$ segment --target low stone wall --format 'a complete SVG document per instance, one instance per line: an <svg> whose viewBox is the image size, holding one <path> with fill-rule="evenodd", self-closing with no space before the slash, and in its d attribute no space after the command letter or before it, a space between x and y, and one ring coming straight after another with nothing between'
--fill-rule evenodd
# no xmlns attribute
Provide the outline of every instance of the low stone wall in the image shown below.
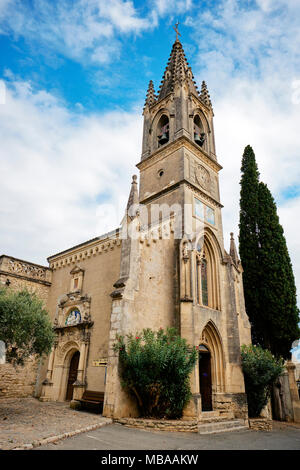
<svg viewBox="0 0 300 470"><path fill-rule="evenodd" d="M121 418L113 421L126 426L130 427L142 429L156 430L160 430L172 432L198 432L198 425L197 421L193 420L188 421L186 420L166 420L134 418Z"/></svg>
<svg viewBox="0 0 300 470"><path fill-rule="evenodd" d="M262 431L271 431L273 426L272 425L272 421L266 418L249 418L249 428L253 430Z"/></svg>
<svg viewBox="0 0 300 470"><path fill-rule="evenodd" d="M37 364L35 361L29 360L23 367L19 366L15 369L10 363L0 364L0 399L13 398L22 398L26 397L33 396L35 387L36 376L37 372Z"/></svg>

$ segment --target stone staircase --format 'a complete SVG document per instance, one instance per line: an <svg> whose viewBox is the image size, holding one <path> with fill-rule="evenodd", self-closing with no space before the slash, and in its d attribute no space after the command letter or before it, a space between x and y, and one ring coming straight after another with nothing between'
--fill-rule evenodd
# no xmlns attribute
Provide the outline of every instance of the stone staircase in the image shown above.
<svg viewBox="0 0 300 470"><path fill-rule="evenodd" d="M203 435L204 434L211 434L224 432L244 430L248 429L248 427L243 419L235 419L233 413L229 411L227 412L221 413L218 411L208 411L206 412L202 412L198 423L198 433Z"/></svg>

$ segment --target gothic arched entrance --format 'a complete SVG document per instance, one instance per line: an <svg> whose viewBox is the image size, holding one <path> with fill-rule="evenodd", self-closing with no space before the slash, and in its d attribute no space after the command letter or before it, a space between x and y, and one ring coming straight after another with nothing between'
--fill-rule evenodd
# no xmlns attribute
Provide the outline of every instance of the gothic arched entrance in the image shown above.
<svg viewBox="0 0 300 470"><path fill-rule="evenodd" d="M77 378L77 376L79 361L80 354L79 351L75 351L71 359L70 364L68 376L67 386L66 395L66 401L71 401L73 397L73 385Z"/></svg>
<svg viewBox="0 0 300 470"><path fill-rule="evenodd" d="M212 411L212 385L211 362L211 355L209 349L204 345L199 345L199 360L200 390L202 406L202 411Z"/></svg>

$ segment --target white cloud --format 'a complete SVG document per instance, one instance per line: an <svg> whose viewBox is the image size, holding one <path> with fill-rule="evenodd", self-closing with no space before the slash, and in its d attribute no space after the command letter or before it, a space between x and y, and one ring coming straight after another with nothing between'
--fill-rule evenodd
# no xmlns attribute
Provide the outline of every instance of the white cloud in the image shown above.
<svg viewBox="0 0 300 470"><path fill-rule="evenodd" d="M107 18L116 28L125 33L133 31L137 33L144 30L156 25L155 15L149 18L142 18L138 16L132 1L110 0L109 6L106 1L99 1L99 14L101 18Z"/></svg>
<svg viewBox="0 0 300 470"><path fill-rule="evenodd" d="M13 34L16 38L23 37L37 48L42 48L54 52L84 63L90 61L98 64L107 63L118 56L120 49L120 43L117 38L117 33L130 34L138 34L157 25L157 20L155 14L151 13L146 17L140 17L132 1L128 0L83 0L51 2L47 0L34 0L32 6L20 0L7 0L0 4L0 34Z"/></svg>
<svg viewBox="0 0 300 470"><path fill-rule="evenodd" d="M116 228L122 218L130 188L131 174L135 172L134 165L140 160L142 125L141 118L134 112L114 112L86 117L73 115L52 95L44 91L33 91L29 83L13 82L7 89L6 105L0 106L0 121L1 152L0 169L1 178L0 195L0 216L5 225L1 231L1 251L12 255L45 264L46 256L96 236L110 229ZM104 208L106 217L102 217ZM107 212L109 206L111 211Z"/></svg>
<svg viewBox="0 0 300 470"><path fill-rule="evenodd" d="M183 14L190 10L191 9L193 5L193 1L191 0L172 0L174 1L166 0L153 0L154 8L155 8L157 12L160 16L165 16L168 14Z"/></svg>

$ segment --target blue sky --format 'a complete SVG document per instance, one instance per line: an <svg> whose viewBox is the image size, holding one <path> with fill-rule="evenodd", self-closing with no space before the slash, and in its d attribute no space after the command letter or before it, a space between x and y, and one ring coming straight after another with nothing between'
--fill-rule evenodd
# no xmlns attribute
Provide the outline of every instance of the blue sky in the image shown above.
<svg viewBox="0 0 300 470"><path fill-rule="evenodd" d="M238 232L240 163L244 146L251 144L255 150L261 178L270 188L278 204L279 215L284 228L298 284L300 288L300 243L298 235L300 228L300 143L299 139L300 117L300 4L299 0L173 0L128 1L124 0L0 0L0 169L1 175L0 198L0 252L44 264L47 256L116 227L121 220L130 185L131 174L138 172L134 165L141 159L142 109L149 80L153 79L157 90L175 38L173 26L178 19L182 44L199 86L206 80L214 107L217 154L223 169L220 176L225 246L229 245L229 231Z"/></svg>

